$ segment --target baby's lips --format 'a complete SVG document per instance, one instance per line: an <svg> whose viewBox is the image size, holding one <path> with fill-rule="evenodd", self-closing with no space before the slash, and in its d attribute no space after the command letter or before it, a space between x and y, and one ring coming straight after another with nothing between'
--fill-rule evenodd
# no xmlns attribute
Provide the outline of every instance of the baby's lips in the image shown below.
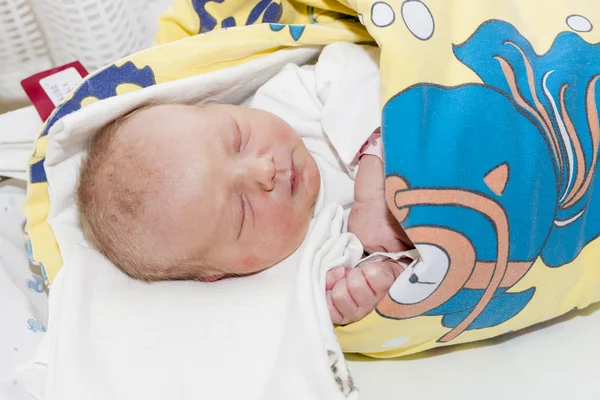
<svg viewBox="0 0 600 400"><path fill-rule="evenodd" d="M296 178L296 171L294 167L294 163L293 162L290 168L290 191L292 192L292 196L294 196L298 190L298 181Z"/></svg>
<svg viewBox="0 0 600 400"><path fill-rule="evenodd" d="M299 184L299 177L295 166L293 160L291 160L290 165L290 183L291 193L293 197L296 193L297 193Z"/></svg>

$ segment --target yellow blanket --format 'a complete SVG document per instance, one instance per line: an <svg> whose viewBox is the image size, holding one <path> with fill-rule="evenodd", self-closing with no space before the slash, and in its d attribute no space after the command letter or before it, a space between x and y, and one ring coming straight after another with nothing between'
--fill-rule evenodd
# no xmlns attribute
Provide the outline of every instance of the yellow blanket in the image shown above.
<svg viewBox="0 0 600 400"><path fill-rule="evenodd" d="M89 76L50 117L38 139L32 156L26 210L32 260L42 265L50 284L62 265L60 249L47 221L50 202L44 165L49 130L65 116L93 102L159 84L240 64L287 47L324 45L337 41L378 44L381 48L381 100L388 204L421 253L421 260L402 276L373 313L358 323L336 328L343 350L390 358L444 345L476 341L523 328L600 300L600 204L598 100L600 96L600 7L595 0L498 1L436 0L359 1L177 0L161 18L155 46L114 63Z"/></svg>

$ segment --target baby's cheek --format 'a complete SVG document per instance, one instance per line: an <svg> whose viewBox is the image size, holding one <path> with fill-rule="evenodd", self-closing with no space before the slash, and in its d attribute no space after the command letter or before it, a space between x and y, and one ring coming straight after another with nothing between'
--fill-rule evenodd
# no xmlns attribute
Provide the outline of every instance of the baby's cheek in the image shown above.
<svg viewBox="0 0 600 400"><path fill-rule="evenodd" d="M287 237L293 236L300 235L303 230L308 226L310 219L297 210L287 210L287 212L281 215L279 219L280 221L280 226L281 234L283 234Z"/></svg>
<svg viewBox="0 0 600 400"><path fill-rule="evenodd" d="M250 255L245 257L241 260L241 264L240 266L242 270L246 272L254 270L258 265L260 261L259 257L255 255Z"/></svg>
<svg viewBox="0 0 600 400"><path fill-rule="evenodd" d="M265 234L263 236L268 247L278 252L286 252L290 253L301 243L305 236L310 222L311 215L307 215L299 210L293 202L287 203L271 204L269 208L265 210L268 216L265 220ZM287 256L290 254L280 254L280 256Z"/></svg>

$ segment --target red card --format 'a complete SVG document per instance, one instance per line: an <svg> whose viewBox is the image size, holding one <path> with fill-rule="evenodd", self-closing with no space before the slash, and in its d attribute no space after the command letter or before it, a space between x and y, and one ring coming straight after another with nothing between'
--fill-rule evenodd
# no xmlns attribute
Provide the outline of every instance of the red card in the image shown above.
<svg viewBox="0 0 600 400"><path fill-rule="evenodd" d="M38 112L42 120L46 121L56 106L60 104L66 97L83 79L88 73L80 62L76 61L71 63L38 73L21 81L21 85Z"/></svg>

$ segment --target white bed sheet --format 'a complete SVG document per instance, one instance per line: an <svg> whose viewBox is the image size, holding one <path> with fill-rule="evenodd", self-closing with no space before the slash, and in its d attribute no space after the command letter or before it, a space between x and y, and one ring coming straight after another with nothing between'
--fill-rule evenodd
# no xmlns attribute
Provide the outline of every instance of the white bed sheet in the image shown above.
<svg viewBox="0 0 600 400"><path fill-rule="evenodd" d="M600 399L600 303L583 310L572 312L553 321L540 324L522 331L483 342L432 350L423 354L394 360L375 360L362 356L347 356L357 385L361 391L361 399L376 400L409 399L428 400L437 399L452 400L457 399L510 400L596 400Z"/></svg>
<svg viewBox="0 0 600 400"><path fill-rule="evenodd" d="M25 182L10 180L0 183L0 400L8 399L12 400L31 399L25 393L20 377L20 369L32 359L43 336L47 319L47 296L37 269L29 264L26 247L26 237L23 231L24 219L20 207L25 197Z"/></svg>
<svg viewBox="0 0 600 400"><path fill-rule="evenodd" d="M562 399L591 400L600 398L600 305L596 305L522 332L481 343L434 350L421 355L395 360L376 360L349 354L349 363L363 400L405 399L416 398L420 400L439 399L484 399L488 400L513 399ZM39 283L28 262L22 228L24 221L19 208L24 196L24 184L11 181L0 184L0 319L0 400L21 400L30 399L23 390L19 375L20 367L32 358L43 335L43 328L47 319L46 311L47 297L40 289Z"/></svg>

